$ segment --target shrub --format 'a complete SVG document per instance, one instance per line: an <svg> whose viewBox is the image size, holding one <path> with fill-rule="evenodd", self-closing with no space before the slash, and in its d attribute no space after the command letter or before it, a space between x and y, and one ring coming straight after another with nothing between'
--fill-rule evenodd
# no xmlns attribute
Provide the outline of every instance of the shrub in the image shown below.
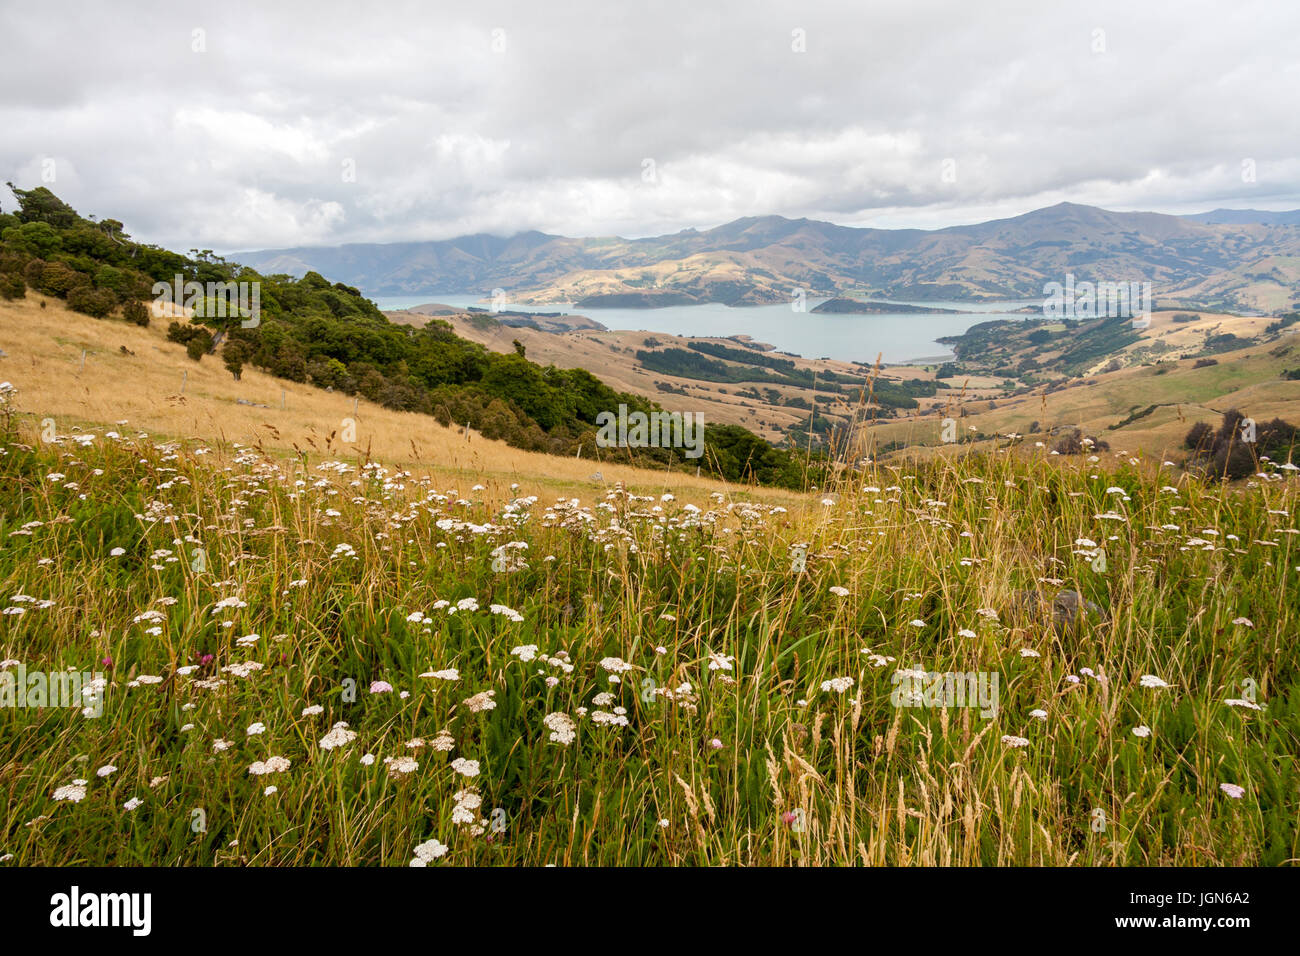
<svg viewBox="0 0 1300 956"><path fill-rule="evenodd" d="M21 274L15 272L6 274L0 280L0 297L9 300L21 299L25 297L26 289L26 284Z"/></svg>
<svg viewBox="0 0 1300 956"><path fill-rule="evenodd" d="M110 291L106 289L95 289L87 285L78 285L71 289L67 295L68 306L74 310L98 318L103 318L109 315L117 305L116 296Z"/></svg>
<svg viewBox="0 0 1300 956"><path fill-rule="evenodd" d="M203 337L192 337L186 344L186 352L188 357L196 362L200 360L207 351L210 345L210 339Z"/></svg>
<svg viewBox="0 0 1300 956"><path fill-rule="evenodd" d="M142 302L132 300L126 303L123 307L123 319L139 326L147 327L150 321L149 312L149 308Z"/></svg>

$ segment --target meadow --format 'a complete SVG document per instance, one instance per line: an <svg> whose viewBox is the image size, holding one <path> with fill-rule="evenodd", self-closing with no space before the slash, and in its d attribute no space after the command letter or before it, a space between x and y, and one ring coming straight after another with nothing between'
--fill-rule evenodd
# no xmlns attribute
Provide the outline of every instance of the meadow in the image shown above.
<svg viewBox="0 0 1300 956"><path fill-rule="evenodd" d="M1229 485L1196 481L1172 464L1120 452L1065 458L1031 446L844 471L835 487L776 494L721 483L667 488L649 471L537 493L498 472L381 463L356 447L295 452L207 434L146 435L138 426L45 418L19 386L0 409L0 665L4 674L68 671L103 675L73 707L0 706L0 865L1230 865L1295 863L1300 812L1296 478L1264 461L1259 477ZM932 674L997 677L995 707L931 697Z"/></svg>

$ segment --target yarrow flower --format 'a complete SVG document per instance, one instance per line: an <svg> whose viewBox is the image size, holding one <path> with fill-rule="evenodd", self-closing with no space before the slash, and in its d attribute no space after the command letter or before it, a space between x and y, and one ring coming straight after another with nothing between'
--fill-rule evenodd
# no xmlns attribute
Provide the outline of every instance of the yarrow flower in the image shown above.
<svg viewBox="0 0 1300 956"><path fill-rule="evenodd" d="M334 724L332 728L319 742L319 747L324 750L331 750L345 746L355 740L357 734L349 729L347 723L341 721Z"/></svg>
<svg viewBox="0 0 1300 956"><path fill-rule="evenodd" d="M413 851L414 856L409 865L413 867L426 867L428 863L435 859L445 856L449 850L448 846L435 839L431 839L416 846Z"/></svg>
<svg viewBox="0 0 1300 956"><path fill-rule="evenodd" d="M826 692L843 693L852 687L855 682L853 678L845 676L830 679L822 682L820 686L822 692Z"/></svg>
<svg viewBox="0 0 1300 956"><path fill-rule="evenodd" d="M559 743L566 746L574 741L576 737L576 724L570 716L563 712L553 712L543 718L543 723L551 732L548 737L549 741Z"/></svg>
<svg viewBox="0 0 1300 956"><path fill-rule="evenodd" d="M1219 789L1229 797L1235 799L1241 799L1245 793L1245 789L1239 785L1231 783L1224 782L1219 784Z"/></svg>

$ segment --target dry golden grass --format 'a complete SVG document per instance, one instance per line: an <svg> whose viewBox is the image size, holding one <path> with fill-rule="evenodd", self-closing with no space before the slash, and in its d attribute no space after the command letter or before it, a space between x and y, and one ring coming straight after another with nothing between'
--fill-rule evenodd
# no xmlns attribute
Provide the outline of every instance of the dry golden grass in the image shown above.
<svg viewBox="0 0 1300 956"><path fill-rule="evenodd" d="M445 427L426 415L389 410L366 400L282 380L248 367L236 382L215 355L195 362L165 336L167 318L155 318L148 329L113 320L98 320L70 311L58 300L29 295L25 301L0 303L0 331L8 357L0 367L0 377L20 389L19 408L38 419L54 417L61 432L71 423L103 426L125 421L130 429L171 437L244 443L291 454L300 449L313 457L353 457L367 454L390 465L482 482L497 493L518 482L522 493L542 494L623 482L642 492L671 492L696 500L714 491L738 490L688 471L658 471L593 460L589 449L578 459L524 451L469 431ZM798 498L790 493L754 487L746 492L764 500ZM355 420L356 442L344 445L340 438L347 418Z"/></svg>

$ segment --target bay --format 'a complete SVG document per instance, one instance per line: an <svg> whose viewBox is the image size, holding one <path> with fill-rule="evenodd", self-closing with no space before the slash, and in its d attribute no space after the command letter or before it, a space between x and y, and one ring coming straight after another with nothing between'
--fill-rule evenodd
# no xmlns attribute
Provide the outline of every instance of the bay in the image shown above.
<svg viewBox="0 0 1300 956"><path fill-rule="evenodd" d="M996 319L1023 320L1031 316L1010 311L1025 305L1041 305L1041 300L1006 302L899 302L894 304L957 310L960 314L928 313L836 314L794 311L789 304L731 307L717 303L645 309L611 308L578 308L560 303L543 306L505 303L503 309L540 312L563 312L584 315L614 330L693 336L745 336L805 358L825 358L872 363L878 359L893 364L942 361L952 357L951 350L936 341L938 337L960 334L976 324ZM434 302L461 308L487 306L480 295L426 293L415 296L377 296L371 298L382 310L397 310ZM826 299L808 299L806 306L809 311Z"/></svg>

